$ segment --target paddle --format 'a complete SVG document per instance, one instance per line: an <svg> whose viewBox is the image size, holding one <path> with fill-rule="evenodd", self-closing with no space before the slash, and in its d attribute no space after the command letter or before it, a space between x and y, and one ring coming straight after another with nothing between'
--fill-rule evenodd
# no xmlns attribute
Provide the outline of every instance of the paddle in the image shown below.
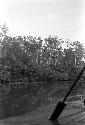
<svg viewBox="0 0 85 125"><path fill-rule="evenodd" d="M51 116L49 120L57 120L60 115L64 109L65 105L66 106L65 102L67 98L71 92L73 88L76 84L80 78L83 73L84 69L85 71L85 65L83 68L74 82L66 95L62 102L58 102L58 103Z"/></svg>

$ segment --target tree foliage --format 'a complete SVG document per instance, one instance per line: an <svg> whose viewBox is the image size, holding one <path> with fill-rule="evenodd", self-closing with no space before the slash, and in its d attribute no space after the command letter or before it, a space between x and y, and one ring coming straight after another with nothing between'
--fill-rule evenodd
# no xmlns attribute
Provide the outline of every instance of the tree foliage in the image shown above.
<svg viewBox="0 0 85 125"><path fill-rule="evenodd" d="M77 74L77 69L82 66L82 60L84 56L84 49L81 43L77 41L70 43L66 41L67 46L68 47L63 49L62 42L63 44L63 40L58 39L58 37L54 36L50 36L47 38L43 40L40 37L38 38L30 36L24 37L19 36L17 37L13 37L5 36L1 43L2 48L1 51L0 64L3 68L3 72L1 69L1 75L4 72L4 80L8 73L9 75L10 73L10 80L7 80L11 82L22 81L30 81L28 80L35 81L48 81L52 76L58 77L58 74L63 72L64 74L67 73L70 77L71 78L73 77L76 72ZM43 44L44 41L44 46ZM58 79L57 77L56 80Z"/></svg>

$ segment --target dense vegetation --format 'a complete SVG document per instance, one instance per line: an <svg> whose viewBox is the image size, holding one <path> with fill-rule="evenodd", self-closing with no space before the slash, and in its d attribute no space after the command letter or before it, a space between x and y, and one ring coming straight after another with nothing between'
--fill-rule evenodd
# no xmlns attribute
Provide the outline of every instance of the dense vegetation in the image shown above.
<svg viewBox="0 0 85 125"><path fill-rule="evenodd" d="M28 97L32 97L28 103L29 104L31 104L32 98L35 99L35 95L40 98L41 95L44 99L50 90L56 86L60 86L61 85L58 85L62 83L62 87L63 85L65 89L65 82L58 82L63 80L67 80L71 81L74 80L78 73L81 69L84 63L83 58L84 60L84 48L82 44L79 41L71 42L68 40L59 39L57 36L48 36L47 38L43 39L40 37L27 36L21 37L23 36L12 37L7 35L7 28L5 25L2 27L2 31L0 34L0 87L1 85L0 90L1 91L0 96L2 102L7 99L16 94L19 98L24 96L23 100L27 100ZM24 84L26 83L27 88L23 88L25 87L13 89L15 88L11 87L13 83L20 83ZM69 81L67 86L70 86L71 82L70 83ZM42 93L43 90L43 95ZM59 87L58 88L59 91Z"/></svg>

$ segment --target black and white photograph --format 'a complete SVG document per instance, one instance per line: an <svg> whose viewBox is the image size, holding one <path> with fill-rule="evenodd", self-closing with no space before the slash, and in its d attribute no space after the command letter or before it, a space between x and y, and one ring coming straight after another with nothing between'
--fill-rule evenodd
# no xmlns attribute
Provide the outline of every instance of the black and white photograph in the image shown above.
<svg viewBox="0 0 85 125"><path fill-rule="evenodd" d="M0 0L0 125L85 125L85 0Z"/></svg>

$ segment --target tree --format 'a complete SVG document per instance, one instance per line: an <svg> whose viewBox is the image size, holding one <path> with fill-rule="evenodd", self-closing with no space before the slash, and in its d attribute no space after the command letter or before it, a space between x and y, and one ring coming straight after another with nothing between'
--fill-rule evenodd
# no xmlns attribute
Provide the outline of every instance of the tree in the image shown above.
<svg viewBox="0 0 85 125"><path fill-rule="evenodd" d="M61 62L62 66L61 64L62 69L64 69L64 71L68 73L70 78L72 79L76 77L75 76L79 73L78 72L81 67L83 63L83 60L82 60L84 56L84 48L82 44L80 42L76 41L72 43L71 44L68 40L68 42L66 42L67 46L68 47L64 49L63 54L63 59L62 57Z"/></svg>
<svg viewBox="0 0 85 125"><path fill-rule="evenodd" d="M49 66L53 67L51 66L53 65L57 66L55 65L58 64L60 57L61 59L62 53L62 48L61 43L64 41L59 40L57 36L52 36L54 37L50 36L49 37L45 39L45 45L43 49L42 58L47 61L46 62Z"/></svg>
<svg viewBox="0 0 85 125"><path fill-rule="evenodd" d="M0 35L0 43L6 35L8 31L8 26L7 28L6 23L4 24L1 26L0 25L1 30Z"/></svg>
<svg viewBox="0 0 85 125"><path fill-rule="evenodd" d="M81 42L76 41L74 42L73 43L73 49L75 50L73 50L75 53L75 63L76 67L81 67L82 63L83 63L84 53L85 53L84 50L85 50L83 44L79 43Z"/></svg>

